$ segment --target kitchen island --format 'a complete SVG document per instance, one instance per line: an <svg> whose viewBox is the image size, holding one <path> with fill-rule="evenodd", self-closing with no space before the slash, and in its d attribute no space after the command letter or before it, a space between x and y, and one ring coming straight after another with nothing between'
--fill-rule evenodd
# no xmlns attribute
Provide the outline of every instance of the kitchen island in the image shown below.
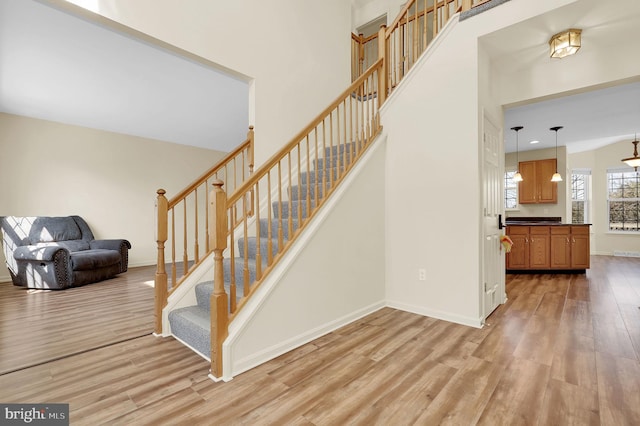
<svg viewBox="0 0 640 426"><path fill-rule="evenodd" d="M514 243L506 257L506 272L540 271L581 273L590 267L590 224L565 224L560 222L560 218L507 218L506 233Z"/></svg>

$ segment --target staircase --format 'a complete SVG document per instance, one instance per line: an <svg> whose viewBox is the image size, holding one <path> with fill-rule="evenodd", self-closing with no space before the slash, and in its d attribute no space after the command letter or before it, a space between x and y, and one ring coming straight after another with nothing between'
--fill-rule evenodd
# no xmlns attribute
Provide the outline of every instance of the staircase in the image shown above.
<svg viewBox="0 0 640 426"><path fill-rule="evenodd" d="M355 154L355 143L325 148L323 157L316 159L312 170L300 173L300 183L288 187L288 199L282 202L274 201L271 206L273 217L270 221L266 218L260 218L260 236L238 237L238 253L245 253L245 244L248 257L248 266L249 282L256 281L256 258L258 253L270 253L274 256L281 251L279 235L282 231L283 246L291 239L290 230L296 233L299 228L298 218L306 219L308 215L308 206L315 208L317 202L325 197L332 181L338 179L344 172L344 167ZM211 348L211 296L214 290L214 281L205 281L195 285L196 305L179 308L170 312L168 317L172 335L209 360ZM242 283L244 279L244 257L236 257L232 260L227 258L223 260L225 289L228 294L232 294L232 283ZM244 295L243 286L238 284L236 291L236 303L240 302ZM262 255L262 269L267 268L267 255Z"/></svg>
<svg viewBox="0 0 640 426"><path fill-rule="evenodd" d="M374 38L352 37L358 57L353 63L362 64L363 43L377 43L379 57L365 70L360 66L351 85L302 130L257 169L253 171L253 129L249 133L246 157L242 147L231 154L226 162L233 165L232 172L211 172L182 193L180 200L167 201L162 190L158 191L157 207L158 221L158 265L155 282L156 300L156 334L166 335L169 330L163 330L163 320L168 320L171 334L211 361L211 376L215 381L223 377L223 345L229 334L229 326L310 221L323 206L331 193L381 132L380 109L452 16L490 0L444 0L432 3L409 0L389 28L382 27ZM169 298L182 283L188 281L186 291L193 291L194 282L192 273L212 260L214 265L213 280L195 284L196 305L184 307L177 296L169 307ZM248 165L249 173L243 174L236 183L236 164ZM170 278L165 270L165 245L170 249ZM176 218L191 217L194 224L174 225ZM177 275L180 246L182 250L183 277ZM200 256L199 246L205 240L205 255ZM198 188L210 188L210 183L215 187L210 193ZM186 204L190 198L194 207Z"/></svg>

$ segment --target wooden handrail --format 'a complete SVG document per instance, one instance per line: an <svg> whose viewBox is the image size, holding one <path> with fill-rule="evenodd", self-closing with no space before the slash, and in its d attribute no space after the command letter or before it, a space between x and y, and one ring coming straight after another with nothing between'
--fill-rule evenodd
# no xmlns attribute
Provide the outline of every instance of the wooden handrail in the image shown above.
<svg viewBox="0 0 640 426"><path fill-rule="evenodd" d="M254 128L250 125L247 135L247 139L185 188L169 200L165 196L166 192L163 188L157 191L156 211L157 237L157 261L155 281L155 322L154 329L157 334L162 334L162 311L166 305L168 298L190 274L213 250L210 241L209 223L210 219L208 186L211 180L220 180L223 176L227 182L226 190L233 190L252 174L254 166ZM170 251L168 259L169 271L167 271L167 257L164 252L168 246ZM204 241L204 250L201 250L201 241Z"/></svg>
<svg viewBox="0 0 640 426"><path fill-rule="evenodd" d="M249 167L253 170L254 131L254 126L249 126L249 129L246 140L231 151L221 160L197 178L188 186L173 197L169 202L169 208L174 206L183 199L196 188L210 178L226 164L236 157L243 151L248 149L250 153L249 156Z"/></svg>
<svg viewBox="0 0 640 426"><path fill-rule="evenodd" d="M379 58L369 69L366 73L361 76L344 91L308 125L291 139L292 140L275 153L263 164L241 185L228 197L228 203L232 204L236 202L262 177L280 160L296 146L299 141L303 138L321 122L338 105L365 81L370 77L372 70L381 67L383 60Z"/></svg>
<svg viewBox="0 0 640 426"><path fill-rule="evenodd" d="M222 200L223 191L217 187L211 198L216 198L216 217L209 220L210 234L216 236L214 278L215 293L211 300L211 375L220 378L222 373L222 344L228 333L228 326L246 304L310 220L380 132L379 107L384 96L379 88L384 59L382 57L322 111L316 118L266 161L232 193ZM227 273L223 274L222 243L220 237L224 234L230 260ZM250 260L248 247L250 239L254 241L255 247ZM219 210L223 202L226 206L224 214ZM231 282L221 283L224 274ZM249 262L255 265L251 276ZM261 226L267 226L266 232L261 232ZM248 211L254 214L251 218Z"/></svg>

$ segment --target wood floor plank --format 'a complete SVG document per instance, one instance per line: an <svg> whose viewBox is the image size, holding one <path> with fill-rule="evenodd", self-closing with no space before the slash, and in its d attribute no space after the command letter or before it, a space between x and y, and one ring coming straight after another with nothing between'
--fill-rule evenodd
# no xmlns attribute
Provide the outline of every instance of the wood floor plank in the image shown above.
<svg viewBox="0 0 640 426"><path fill-rule="evenodd" d="M550 367L528 360L516 358L512 358L507 367L505 372L492 395L478 422L481 425L536 425L544 399L545 391L550 375Z"/></svg>
<svg viewBox="0 0 640 426"><path fill-rule="evenodd" d="M227 383L208 380L209 363L172 338L157 338L149 334L134 336L152 326L152 288L146 284L154 270L135 270L120 284L113 280L102 286L85 286L86 291L31 293L0 285L0 366L15 369L0 374L0 402L54 402L70 404L71 424L147 425L256 424L319 425L352 424L358 425L503 424L563 425L567 424L640 425L640 308L621 299L622 294L633 302L632 292L640 293L640 259L594 256L588 273L575 275L553 274L507 275L508 302L497 309L480 330L386 307L238 376ZM18 325L40 339L33 343ZM129 337L117 343L111 339L122 335ZM39 365L19 367L25 360ZM69 321L64 329L56 323ZM61 357L46 360L43 355ZM135 299L140 293L144 302Z"/></svg>
<svg viewBox="0 0 640 426"><path fill-rule="evenodd" d="M600 418L603 425L640 425L640 366L637 362L624 358L616 357L606 353L596 353L600 410Z"/></svg>
<svg viewBox="0 0 640 426"><path fill-rule="evenodd" d="M600 425L600 420L598 396L597 391L580 387L561 381L551 379L548 384L544 402L540 417L539 424L544 425Z"/></svg>
<svg viewBox="0 0 640 426"><path fill-rule="evenodd" d="M503 366L470 356L464 367L456 373L421 415L416 420L415 424L429 425L434 424L451 425L476 424L502 376L505 370Z"/></svg>

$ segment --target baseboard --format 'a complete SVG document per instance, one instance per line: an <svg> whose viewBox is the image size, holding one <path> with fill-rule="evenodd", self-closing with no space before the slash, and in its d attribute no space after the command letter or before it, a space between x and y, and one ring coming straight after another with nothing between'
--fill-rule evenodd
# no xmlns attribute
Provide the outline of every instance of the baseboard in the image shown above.
<svg viewBox="0 0 640 426"><path fill-rule="evenodd" d="M316 328L305 332L286 341L277 344L235 362L231 367L232 377L256 367L283 354L310 342L331 332L339 328L349 324L378 310L386 306L384 301L380 301L325 324ZM223 380L228 381L230 378L225 377Z"/></svg>
<svg viewBox="0 0 640 426"><path fill-rule="evenodd" d="M483 318L475 318L457 315L446 312L429 309L421 306L411 305L405 303L394 301L387 301L386 306L396 309L442 320L468 326L476 328L483 328Z"/></svg>

